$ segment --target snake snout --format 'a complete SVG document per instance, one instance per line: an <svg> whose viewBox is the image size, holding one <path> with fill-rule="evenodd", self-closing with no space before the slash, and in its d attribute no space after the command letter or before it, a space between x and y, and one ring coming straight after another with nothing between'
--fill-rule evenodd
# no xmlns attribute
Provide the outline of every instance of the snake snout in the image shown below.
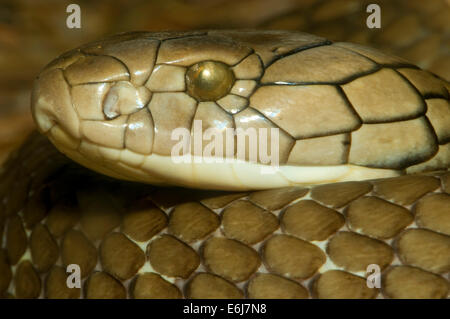
<svg viewBox="0 0 450 319"><path fill-rule="evenodd" d="M56 68L54 69L44 70L35 81L32 93L31 109L35 122L42 133L46 134L56 126L65 131L75 138L79 138L79 121L75 111L72 106L70 88L65 79L62 70Z"/></svg>

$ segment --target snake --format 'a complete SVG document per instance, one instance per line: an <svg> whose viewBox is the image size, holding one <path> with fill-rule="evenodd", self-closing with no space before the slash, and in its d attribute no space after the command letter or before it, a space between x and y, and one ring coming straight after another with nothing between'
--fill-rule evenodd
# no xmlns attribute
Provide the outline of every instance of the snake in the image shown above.
<svg viewBox="0 0 450 319"><path fill-rule="evenodd" d="M34 83L31 106L37 129L3 166L0 179L0 294L10 298L391 298L449 298L450 284L450 125L449 82L404 60L360 44L333 42L322 37L294 31L203 30L184 32L135 32L119 34L68 51L44 67ZM70 265L78 265L80 286L69 288ZM187 132L187 140L173 139L176 129ZM194 135L198 122L202 131L210 129L212 136ZM239 154L239 132L246 132L243 145ZM255 131L256 146L251 148L251 129ZM267 156L276 159L276 165L267 162ZM173 153L178 146L186 153ZM229 140L225 134L234 129Z"/></svg>

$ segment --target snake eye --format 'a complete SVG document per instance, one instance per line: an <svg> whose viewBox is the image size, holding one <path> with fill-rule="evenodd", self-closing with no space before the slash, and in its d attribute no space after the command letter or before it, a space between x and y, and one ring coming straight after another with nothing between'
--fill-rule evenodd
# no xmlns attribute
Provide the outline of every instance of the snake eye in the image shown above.
<svg viewBox="0 0 450 319"><path fill-rule="evenodd" d="M204 61L193 65L189 68L186 74L186 80L188 93L193 97L201 101L212 101L217 100L226 95L227 95L234 83L235 79L233 71L225 64L221 62L209 61Z"/></svg>

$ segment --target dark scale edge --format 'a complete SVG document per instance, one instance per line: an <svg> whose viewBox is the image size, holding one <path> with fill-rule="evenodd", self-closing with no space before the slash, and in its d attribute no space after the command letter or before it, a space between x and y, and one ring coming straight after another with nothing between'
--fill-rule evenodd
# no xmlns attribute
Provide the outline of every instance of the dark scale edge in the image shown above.
<svg viewBox="0 0 450 319"><path fill-rule="evenodd" d="M151 33L155 33L160 34L165 32L170 33L185 33L187 34L176 36L169 36L165 38L160 37L150 36L149 36L145 38L158 40L161 42L171 40L186 38L193 37L208 36L208 32L207 31L201 32L203 31L159 31L157 32L148 32Z"/></svg>
<svg viewBox="0 0 450 319"><path fill-rule="evenodd" d="M311 49L328 45L332 45L334 43L333 42L329 40L324 40L326 41L311 44L295 48L283 54L278 55L264 66L265 69L269 68L272 65L279 60L294 54Z"/></svg>
<svg viewBox="0 0 450 319"><path fill-rule="evenodd" d="M127 124L124 130L123 137L123 148L129 150L129 149L126 144L126 135L129 129L129 125L130 115L132 115L133 114L129 114L127 118L126 123ZM149 101L144 107L135 112L136 113L140 111L144 110L147 112L152 123L153 130L154 132L154 124L153 117L149 108L148 109L148 104L149 102L150 104L151 98ZM153 138L151 143L152 145L152 151L148 154L142 154L138 152L134 151L132 152L138 153L138 154L147 156L152 154L153 152L153 148L154 134L156 133L153 133Z"/></svg>
<svg viewBox="0 0 450 319"><path fill-rule="evenodd" d="M344 164L348 164L349 162L349 158L352 141L352 135L350 132L346 134L346 139L343 143L345 150L344 154L342 158L342 163Z"/></svg>
<svg viewBox="0 0 450 319"><path fill-rule="evenodd" d="M333 82L325 81L321 81L299 82L294 82L296 81L288 82L281 81L279 82L266 82L261 84L260 86L275 85L299 86L310 85L341 85L346 84L361 77L372 74L378 72L383 67L379 66L381 65L375 64L373 69L363 72L357 73L342 79L338 81Z"/></svg>
<svg viewBox="0 0 450 319"><path fill-rule="evenodd" d="M405 158L401 161L400 162L398 166L398 169L402 169L402 170L414 165L426 162L431 159L438 153L439 149L438 139L433 127L431 123L427 117L423 116L423 120L433 140L433 151L429 154L425 156L425 155L421 157L417 156L414 158Z"/></svg>
<svg viewBox="0 0 450 319"><path fill-rule="evenodd" d="M368 56L364 55L364 54L353 49L348 47L344 47L340 46L341 48L356 54L365 58L382 67L391 68L406 68L417 69L421 69L421 68L413 64L406 61L405 62L389 63L381 63L377 62ZM357 43L354 43L363 47L372 48L381 53L384 53L384 51L371 47L370 46ZM398 57L392 54L386 53L386 55L391 55L389 56ZM399 57L397 58L404 59Z"/></svg>
<svg viewBox="0 0 450 319"><path fill-rule="evenodd" d="M128 125L130 118L130 116L133 114L125 114L126 118L125 123L127 124L123 130L122 135L122 149L125 150L125 149L128 150L127 146L126 145L126 134L129 126ZM101 147L101 146L103 146L96 143L95 144Z"/></svg>
<svg viewBox="0 0 450 319"><path fill-rule="evenodd" d="M254 79L256 82L257 83L252 93L253 94L257 89L260 86L261 80L265 73L266 69L266 67L265 67L262 59L259 54L255 52L255 54L258 59L260 63L262 72L261 73L259 77L257 77ZM247 97L250 98L251 95Z"/></svg>
<svg viewBox="0 0 450 319"><path fill-rule="evenodd" d="M292 150L295 144L296 138L294 137L289 133L281 127L272 121L268 118L262 113L258 110L248 105L248 106L244 108L240 111L232 115L234 125L234 129L237 129L235 116L239 114L245 110L250 109L254 111L260 115L263 119L267 121L271 124L276 128L277 128L285 134L290 138L291 138L291 144L292 144L286 158L286 162L280 162L280 164L284 164L288 162L287 161ZM235 150L236 152L237 142L235 139Z"/></svg>
<svg viewBox="0 0 450 319"><path fill-rule="evenodd" d="M126 64L125 62L124 62L120 59L112 55L107 54L103 54L89 53L82 51L82 52L86 57L90 56L88 57L109 57L115 60L124 66L127 71L129 75L131 81L131 74L130 70ZM79 83L82 84L84 83Z"/></svg>
<svg viewBox="0 0 450 319"><path fill-rule="evenodd" d="M294 137L285 130L268 118L262 113L258 110L249 105L245 109L250 109L256 112L257 113L266 120L277 128L278 128L283 132L293 139L294 140L296 140L295 137ZM234 114L233 113L233 117L238 114L242 112L244 109L242 110Z"/></svg>
<svg viewBox="0 0 450 319"><path fill-rule="evenodd" d="M364 122L349 99L340 85L335 85L336 90L343 100L353 115L356 116L359 122L359 125L352 130L348 132L352 132L358 130L364 123Z"/></svg>
<svg viewBox="0 0 450 319"><path fill-rule="evenodd" d="M163 41L159 41L157 46L155 52L153 63L153 69L151 70L150 71L148 76L143 83L144 83L144 87L150 78L157 63L156 64L159 54L159 50L160 52L161 45Z"/></svg>
<svg viewBox="0 0 450 319"><path fill-rule="evenodd" d="M234 67L238 65L242 62L247 58L254 54L255 54L255 50L253 48L249 47L248 47L250 50L251 51L237 62L234 64L228 66L230 67Z"/></svg>
<svg viewBox="0 0 450 319"><path fill-rule="evenodd" d="M285 163L282 164L285 164L295 166L295 164L293 163L288 164L289 158L290 157L293 150L297 141L297 140L294 139L291 144L289 148Z"/></svg>
<svg viewBox="0 0 450 319"><path fill-rule="evenodd" d="M195 109L190 120L189 130L190 132L190 146L192 146L191 144L192 140L191 142L194 127L193 122L194 124L195 117L197 113L198 109L199 101L196 100ZM189 151L189 154L191 154L191 148ZM154 132L155 135L153 136L156 136L156 132ZM151 114L151 110L149 108L150 112ZM155 127L154 125L154 129L155 131ZM203 150L202 148L202 152L203 154ZM203 131L203 128L202 129ZM202 138L203 140L203 137Z"/></svg>
<svg viewBox="0 0 450 319"><path fill-rule="evenodd" d="M400 72L403 69L408 69L419 70L424 72L430 75L440 81L444 83L448 82L448 81L438 76L430 71L421 69L420 67L413 65L409 66L402 66L392 67L399 73L404 77L410 82L412 86L414 86L410 80L404 75ZM450 99L450 94L445 85L442 85L442 90L443 94L426 92L424 93L418 93L424 98L422 99L436 98Z"/></svg>
<svg viewBox="0 0 450 319"><path fill-rule="evenodd" d="M79 124L81 123L81 119L78 111L77 108L75 108L73 101L72 89L73 87L68 80L65 72L65 68L63 71L61 68L62 75L65 81L69 88L68 93L69 93L70 101L71 108L72 108L77 117ZM52 127L47 131L50 132L52 128L57 124L55 123L53 123ZM80 133L80 128L78 128L78 133ZM99 82L102 83L104 82Z"/></svg>
<svg viewBox="0 0 450 319"><path fill-rule="evenodd" d="M425 100L432 99L439 99L450 100L450 98L447 91L446 90L447 94L443 94L431 93L426 93L423 95L423 99Z"/></svg>
<svg viewBox="0 0 450 319"><path fill-rule="evenodd" d="M448 135L445 139L444 137L440 143L437 144L441 145L445 145L450 142L450 134L448 134ZM435 99L440 100L444 100L449 101L449 99L448 98L436 97L432 97L425 100L431 100ZM437 137L437 133L435 131L435 133ZM449 113L450 111L450 106L449 108ZM430 124L431 126L431 122L430 120ZM433 129L434 131L434 126ZM449 129L450 131L450 128L448 128Z"/></svg>

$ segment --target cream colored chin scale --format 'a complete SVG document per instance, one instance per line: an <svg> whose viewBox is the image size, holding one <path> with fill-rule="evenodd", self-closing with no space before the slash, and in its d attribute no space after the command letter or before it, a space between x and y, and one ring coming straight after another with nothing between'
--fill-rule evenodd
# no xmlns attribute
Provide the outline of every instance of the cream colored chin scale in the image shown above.
<svg viewBox="0 0 450 319"><path fill-rule="evenodd" d="M122 34L69 51L47 65L38 77L33 90L32 107L33 115L40 132L46 135L59 150L77 162L96 171L116 178L160 185L174 185L195 188L227 190L249 190L381 178L448 168L450 163L450 115L448 83L402 59L363 46L347 43L334 43L326 39L304 33L276 31L204 31L206 32L164 33L139 32Z"/></svg>

